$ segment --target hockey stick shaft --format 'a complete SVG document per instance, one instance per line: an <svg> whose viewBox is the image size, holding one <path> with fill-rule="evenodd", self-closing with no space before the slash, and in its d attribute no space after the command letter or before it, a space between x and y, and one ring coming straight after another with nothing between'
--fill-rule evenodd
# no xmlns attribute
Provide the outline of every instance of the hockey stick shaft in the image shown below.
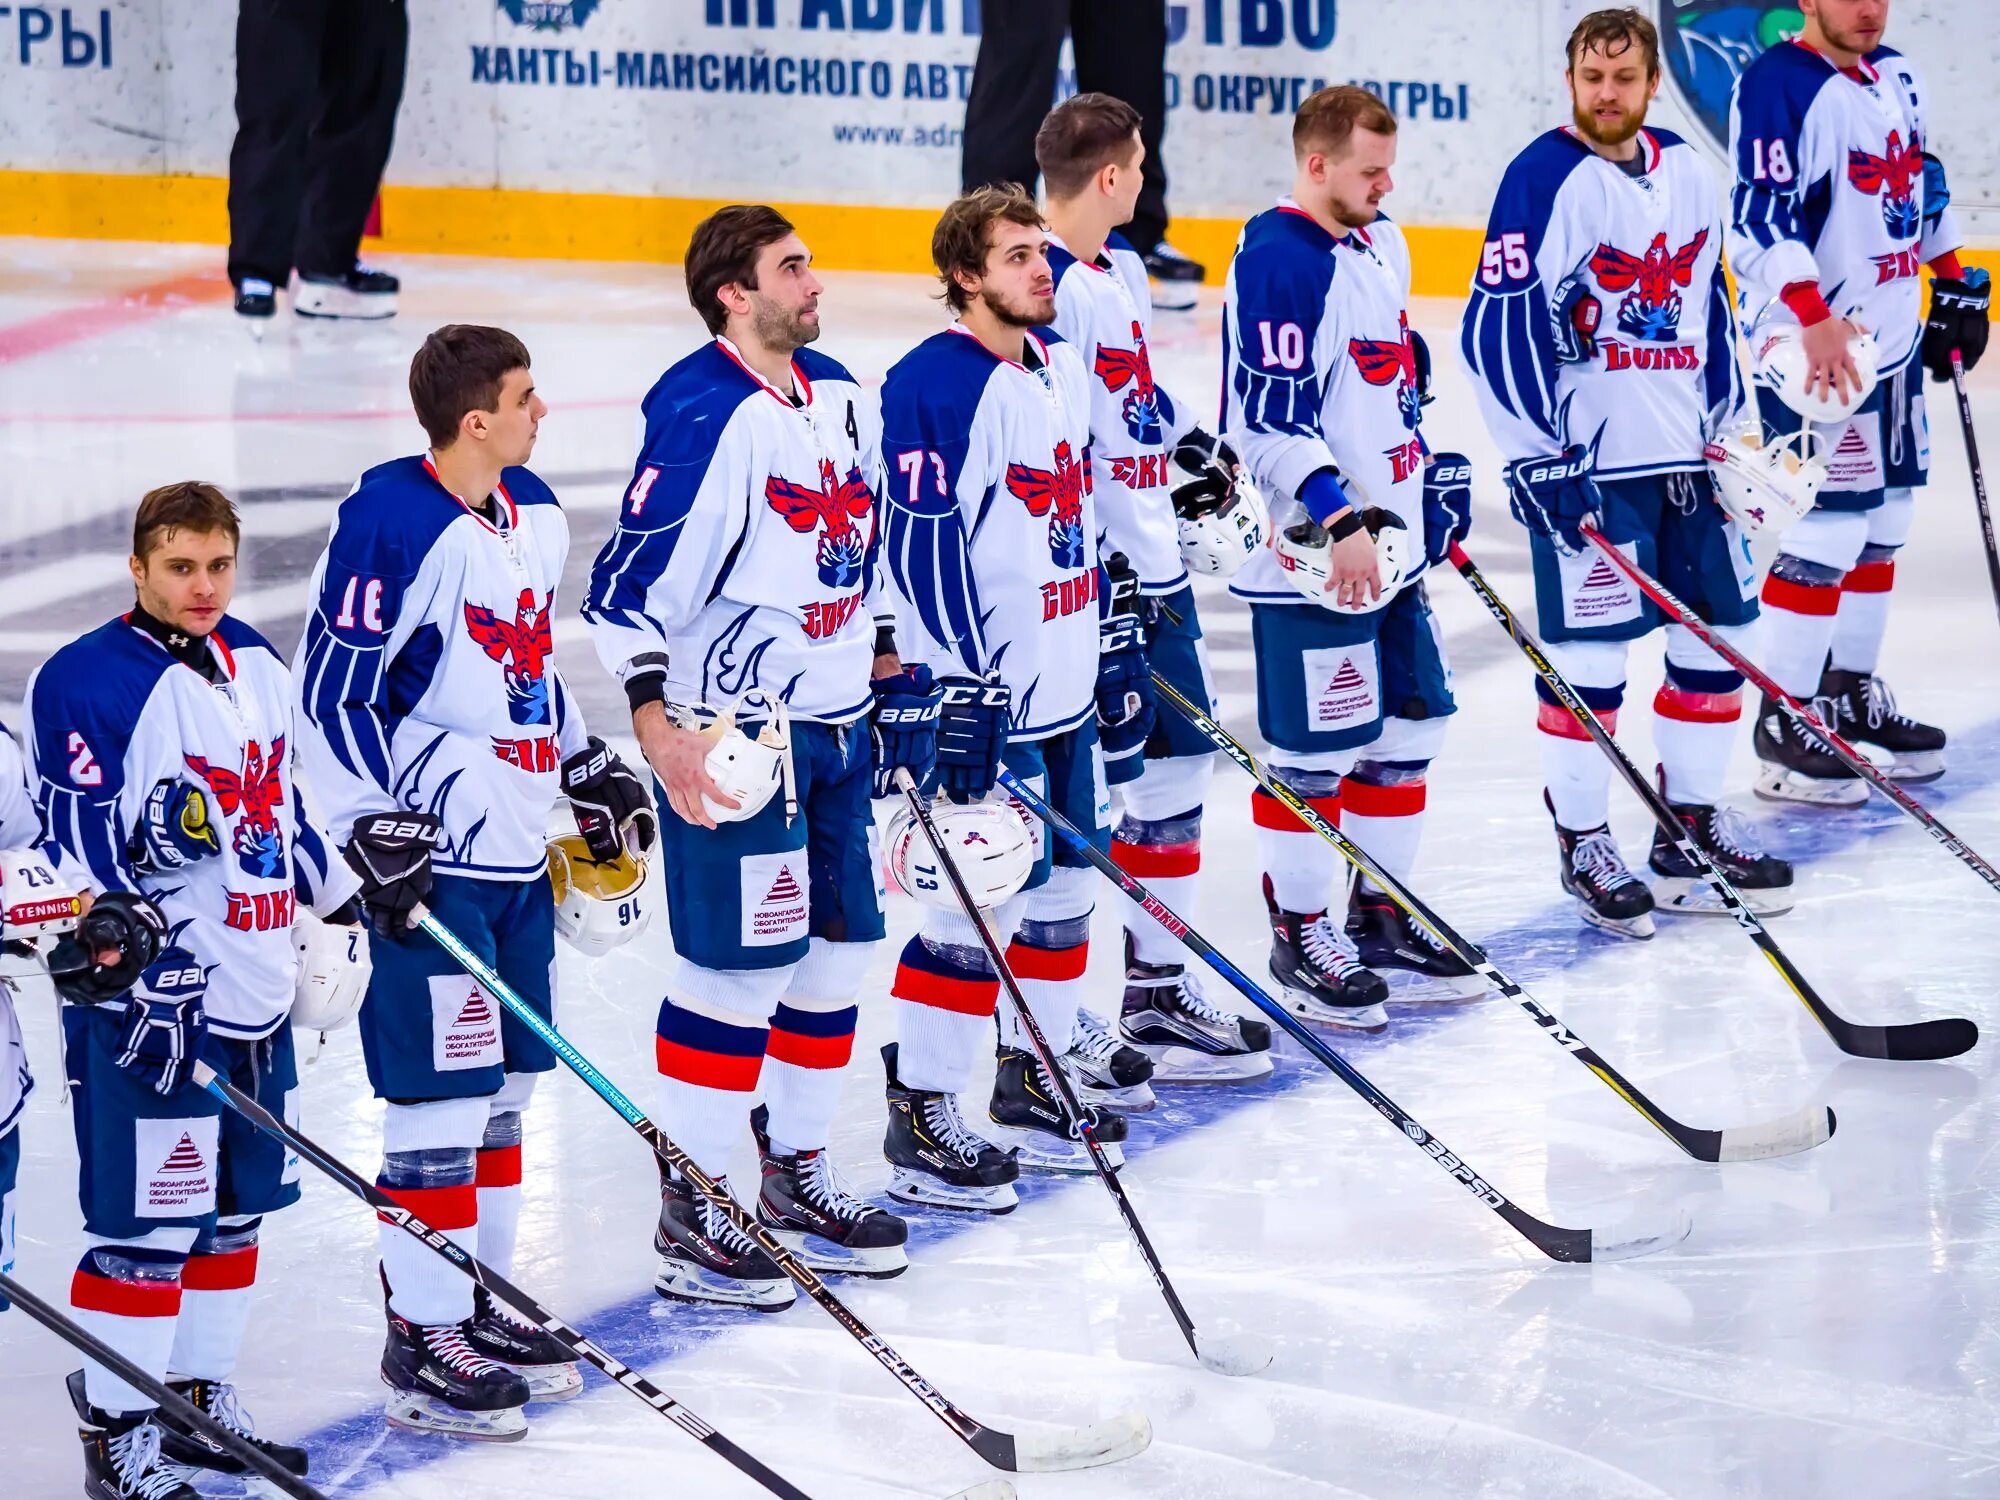
<svg viewBox="0 0 2000 1500"><path fill-rule="evenodd" d="M263 1131L282 1142L375 1210L379 1218L409 1235L539 1326L575 1355L617 1383L769 1491L788 1500L811 1500L810 1496L780 1476L704 1422L701 1418L488 1266L473 1257L443 1231L434 1229L388 1194L201 1062L194 1064L193 1080Z"/></svg>
<svg viewBox="0 0 2000 1500"><path fill-rule="evenodd" d="M154 1401L161 1408L246 1465L281 1490L299 1500L328 1500L321 1490L290 1471L155 1378L8 1275L0 1274L0 1291L32 1319Z"/></svg>
<svg viewBox="0 0 2000 1500"><path fill-rule="evenodd" d="M1996 544L1995 529L1979 455L1971 407L1965 383L1965 372L1961 353L1954 349L1951 354L1952 379L1966 451L1973 492L1996 609L2000 611L2000 544Z"/></svg>
<svg viewBox="0 0 2000 1500"><path fill-rule="evenodd" d="M1562 1262L1587 1259L1590 1232L1551 1225L1513 1204L1306 1026L1251 980L1212 944L1141 883L1100 850L1068 820L1012 774L1003 771L999 784L1043 820L1071 850L1082 856L1159 924L1210 965L1213 970L1288 1034L1452 1177L1544 1254Z"/></svg>
<svg viewBox="0 0 2000 1500"><path fill-rule="evenodd" d="M1686 627L1768 697L1797 724L1824 742L1843 762L1924 827L1936 841L1979 874L1994 889L2000 892L2000 872L1833 730L1697 616L1693 611L1592 527L1582 531L1619 570L1678 623Z"/></svg>

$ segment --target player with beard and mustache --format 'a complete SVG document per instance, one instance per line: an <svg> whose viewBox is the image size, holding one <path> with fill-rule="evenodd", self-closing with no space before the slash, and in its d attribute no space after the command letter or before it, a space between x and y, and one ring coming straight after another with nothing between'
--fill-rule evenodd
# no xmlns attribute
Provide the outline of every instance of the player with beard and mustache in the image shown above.
<svg viewBox="0 0 2000 1500"><path fill-rule="evenodd" d="M1742 679L1685 627L1672 624L1584 542L1578 527L1588 519L1743 650L1757 614L1748 550L1712 495L1703 446L1743 416L1714 178L1695 147L1645 121L1660 80L1656 29L1629 7L1586 15L1566 44L1573 123L1544 133L1511 162L1498 192L1462 327L1462 345L1489 427L1505 460L1513 514L1529 528L1542 638L1553 661L1611 728L1625 693L1627 644L1665 626L1667 675L1652 704L1663 791L1694 837L1760 912L1790 906L1791 866L1757 848L1746 823L1719 804L1742 705ZM1656 904L1687 913L1723 910L1660 833L1649 856L1657 891L1627 868L1606 823L1611 764L1537 678L1545 801L1556 824L1562 886L1578 899L1585 922L1626 937L1651 937Z"/></svg>

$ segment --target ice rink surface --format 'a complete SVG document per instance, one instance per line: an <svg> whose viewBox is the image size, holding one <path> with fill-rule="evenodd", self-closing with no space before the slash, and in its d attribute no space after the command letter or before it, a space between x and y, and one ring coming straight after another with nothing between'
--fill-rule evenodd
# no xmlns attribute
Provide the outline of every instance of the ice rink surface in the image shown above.
<svg viewBox="0 0 2000 1500"><path fill-rule="evenodd" d="M1580 1268L1546 1262L1286 1038L1274 1079L1244 1091L1177 1089L1133 1125L1126 1184L1199 1325L1240 1324L1277 1340L1268 1372L1231 1381L1195 1367L1098 1183L1042 1183L1005 1219L919 1215L906 1276L838 1288L864 1319L976 1418L1025 1433L1137 1408L1153 1419L1151 1450L1110 1469L1018 1479L1027 1500L1218 1500L1275 1495L1413 1500L1961 1500L2000 1495L2000 1011L2000 898L1880 798L1853 812L1795 812L1752 802L1747 721L1731 783L1776 850L1799 861L1799 902L1771 931L1838 1010L1867 1022L1969 1015L1989 1039L1954 1063L1894 1064L1843 1058L1751 945L1724 920L1662 917L1655 941L1626 944L1583 928L1560 889L1539 783L1529 668L1455 576L1429 584L1453 652L1460 712L1437 767L1417 890L1669 1111L1700 1127L1749 1123L1818 1102L1838 1111L1838 1135L1801 1157L1718 1167L1688 1160L1504 998L1453 1007L1394 1006L1385 1036L1334 1039L1339 1051L1497 1186L1536 1214L1578 1227L1683 1205L1696 1223L1684 1244L1640 1261ZM17 241L0 246L0 698L14 703L35 661L128 604L129 513L142 490L174 478L214 479L240 500L247 534L236 611L290 651L332 508L364 466L421 447L403 384L419 336L443 321L501 322L525 338L549 412L534 462L569 507L574 538L558 657L597 727L624 738L622 701L572 613L632 462L637 398L701 336L672 269L411 258L401 316L385 325L305 325L282 313L260 344L229 313L213 250ZM518 1281L818 1499L944 1495L988 1476L982 1464L812 1305L771 1316L687 1310L650 1293L656 1178L649 1151L574 1077L544 1078L529 1116ZM265 1434L306 1441L327 1494L428 1500L752 1496L761 1490L601 1378L569 1405L533 1408L526 1442L468 1447L383 1428L374 1226L366 1209L307 1167L304 1203L266 1225L257 1306L237 1382ZM1932 386L1933 472L1903 564L1884 671L1906 707L1952 732L1949 775L1917 794L1986 855L2000 858L2000 645L1950 392ZM39 1087L25 1114L19 1277L61 1303L81 1244L51 992L37 981L22 1002ZM81 1466L61 1379L72 1353L18 1315L0 1318L0 1496L74 1495ZM660 919L640 942L594 964L564 949L558 1024L646 1109L668 932ZM1532 602L1523 539L1496 490L1496 459L1453 359L1454 305L1417 305L1443 373L1424 427L1434 447L1468 450L1481 474L1471 553L1524 615ZM1266 956L1244 777L1225 764L1216 777L1197 925L1255 976ZM928 285L910 277L830 275L820 347L871 381L941 319ZM862 1004L861 1035L833 1148L857 1189L879 1193L887 980L916 912L899 896ZM350 1030L304 1070L303 1126L372 1177L381 1122ZM1220 321L1213 291L1198 313L1158 318L1153 359L1164 383L1212 415ZM1225 724L1254 734L1247 618L1218 593L1203 601ZM1116 1010L1119 919L1106 893L1089 972L1099 1010ZM1626 741L1644 766L1658 646L1635 648ZM2000 462L2000 358L1972 381L1991 461ZM1651 825L1621 788L1613 819L1630 862L1642 865ZM736 1179L755 1181L747 1129Z"/></svg>

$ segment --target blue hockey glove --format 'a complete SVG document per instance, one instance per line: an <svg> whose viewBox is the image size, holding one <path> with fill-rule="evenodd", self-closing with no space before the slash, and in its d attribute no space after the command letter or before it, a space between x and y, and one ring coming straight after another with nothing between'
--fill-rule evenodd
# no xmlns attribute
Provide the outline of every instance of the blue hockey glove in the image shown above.
<svg viewBox="0 0 2000 1500"><path fill-rule="evenodd" d="M1962 278L1937 277L1933 280L1929 315L1922 333L1921 362L1935 380L1948 383L1952 378L1951 354L1958 351L1964 371L1971 372L1987 344L1990 297L1990 274L1983 268L1967 268Z"/></svg>
<svg viewBox="0 0 2000 1500"><path fill-rule="evenodd" d="M1426 553L1430 564L1437 565L1447 560L1452 543L1466 539L1472 527L1471 490L1472 467L1465 455L1453 451L1433 454L1424 472L1422 502Z"/></svg>
<svg viewBox="0 0 2000 1500"><path fill-rule="evenodd" d="M1559 363L1580 363L1594 359L1598 348L1595 336L1601 320L1601 304L1583 275L1584 267L1580 266L1557 284L1551 295L1549 308L1556 356Z"/></svg>
<svg viewBox="0 0 2000 1500"><path fill-rule="evenodd" d="M189 951L174 945L161 951L132 987L127 1004L123 1045L116 1064L149 1084L161 1096L171 1095L186 1082L207 1027L203 1004L207 974Z"/></svg>
<svg viewBox="0 0 2000 1500"><path fill-rule="evenodd" d="M940 682L941 697L938 721L936 763L940 788L951 802L968 803L984 797L996 781L1011 716L1011 690L994 673L984 682L968 676L947 677Z"/></svg>
<svg viewBox="0 0 2000 1500"><path fill-rule="evenodd" d="M894 675L875 679L870 683L876 705L870 721L873 761L873 795L879 799L897 794L893 773L906 768L920 789L928 793L936 773L941 693L927 664L915 664Z"/></svg>
<svg viewBox="0 0 2000 1500"><path fill-rule="evenodd" d="M142 873L174 872L197 860L220 852L220 840L202 789L186 781L163 779L149 791L128 851L135 869Z"/></svg>
<svg viewBox="0 0 2000 1500"><path fill-rule="evenodd" d="M1548 539L1565 556L1580 556L1586 544L1580 528L1587 523L1594 524L1601 509L1601 498L1591 474L1593 454L1581 444L1572 444L1562 455L1527 458L1507 465L1505 472L1512 514L1532 532Z"/></svg>
<svg viewBox="0 0 2000 1500"><path fill-rule="evenodd" d="M1148 662L1138 579L1124 553L1115 551L1105 562L1105 610L1100 619L1099 663L1095 690L1098 727L1106 763L1107 779L1114 784L1135 779L1142 762L1141 752L1154 724L1156 705Z"/></svg>

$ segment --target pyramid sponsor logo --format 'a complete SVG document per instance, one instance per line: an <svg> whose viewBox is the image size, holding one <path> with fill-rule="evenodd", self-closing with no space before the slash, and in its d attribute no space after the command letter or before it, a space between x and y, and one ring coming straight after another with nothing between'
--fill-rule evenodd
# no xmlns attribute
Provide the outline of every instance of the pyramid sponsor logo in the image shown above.
<svg viewBox="0 0 2000 1500"><path fill-rule="evenodd" d="M142 1119L134 1122L138 1170L136 1174L136 1213L143 1218L177 1218L205 1214L214 1208L215 1186L213 1169L218 1129L215 1119Z"/></svg>
<svg viewBox="0 0 2000 1500"><path fill-rule="evenodd" d="M1849 422L1828 461L1828 472L1823 487L1837 490L1871 488L1881 483L1874 452L1857 423Z"/></svg>
<svg viewBox="0 0 2000 1500"><path fill-rule="evenodd" d="M433 1066L442 1072L481 1068L502 1061L502 1041L497 1011L485 993L463 976L436 976L430 980L432 1013Z"/></svg>
<svg viewBox="0 0 2000 1500"><path fill-rule="evenodd" d="M1310 688L1310 727L1316 730L1336 730L1366 722L1377 714L1376 687L1372 656L1359 660L1345 650L1308 653L1307 669Z"/></svg>
<svg viewBox="0 0 2000 1500"><path fill-rule="evenodd" d="M1602 553L1595 553L1580 583L1575 584L1567 602L1567 621L1572 626L1601 623L1630 618L1638 612L1639 600L1631 586Z"/></svg>
<svg viewBox="0 0 2000 1500"><path fill-rule="evenodd" d="M792 852L752 857L744 861L742 880L744 903L742 917L742 940L749 946L777 945L804 934L808 916L808 895L792 865L800 856Z"/></svg>
<svg viewBox="0 0 2000 1500"><path fill-rule="evenodd" d="M183 1176L205 1173L207 1164L189 1135L183 1132L161 1168L161 1174Z"/></svg>

